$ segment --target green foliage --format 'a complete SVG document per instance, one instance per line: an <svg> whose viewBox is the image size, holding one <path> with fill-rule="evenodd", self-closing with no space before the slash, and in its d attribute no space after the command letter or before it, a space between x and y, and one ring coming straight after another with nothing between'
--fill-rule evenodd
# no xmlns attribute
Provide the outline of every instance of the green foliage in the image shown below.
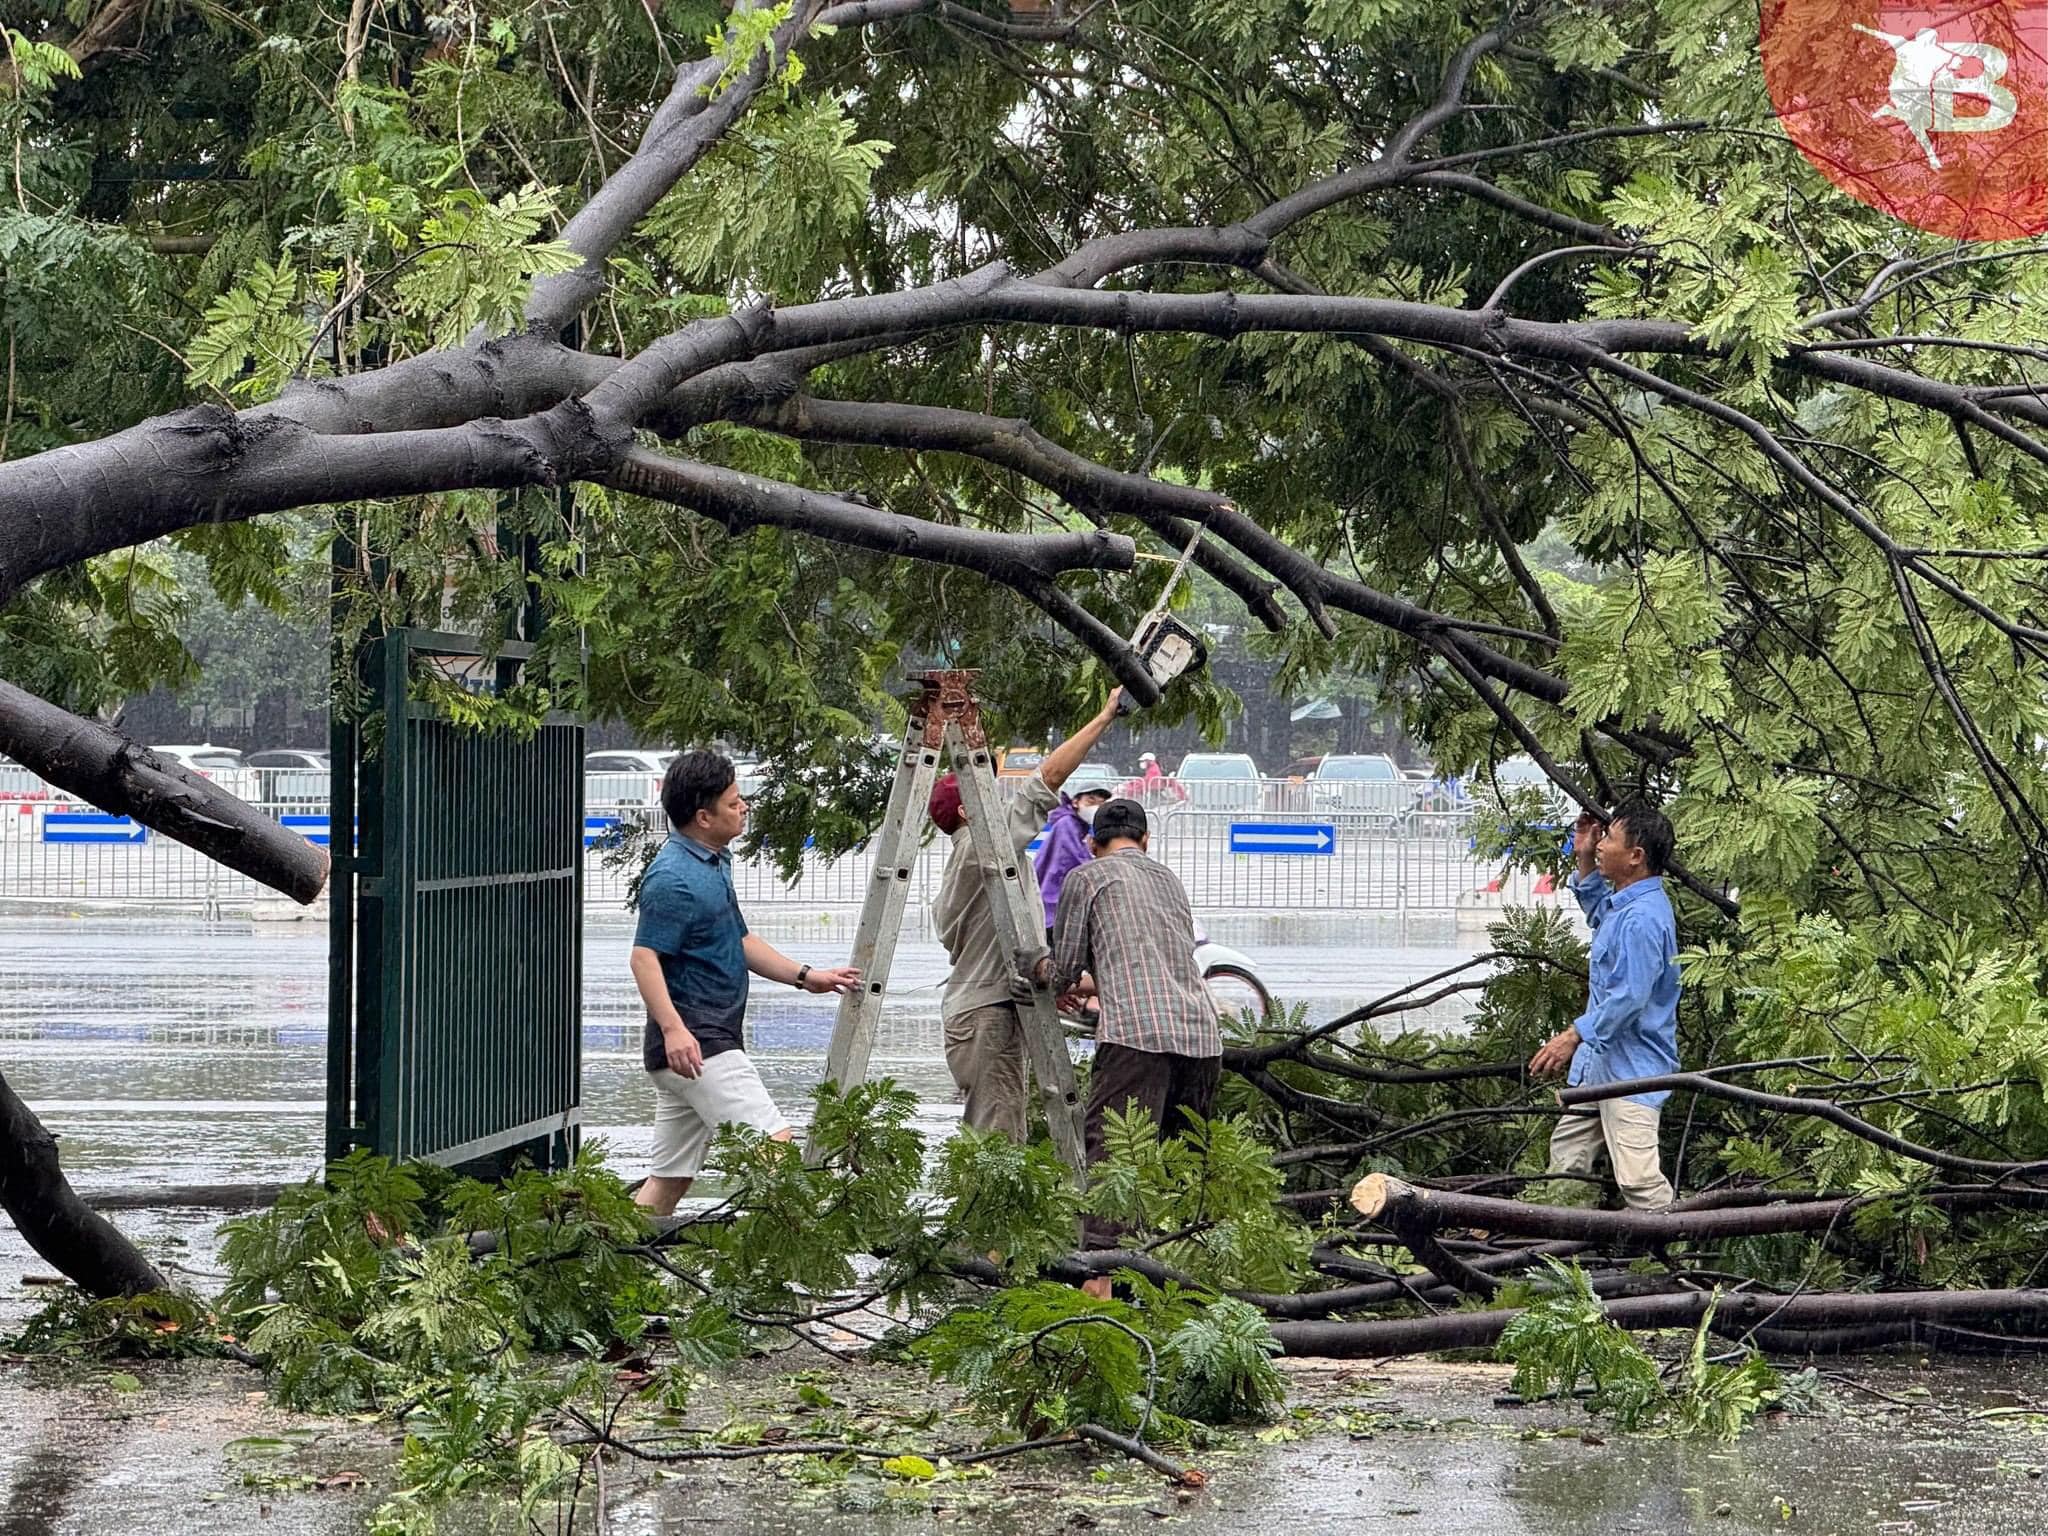
<svg viewBox="0 0 2048 1536"><path fill-rule="evenodd" d="M325 1182L289 1186L269 1209L224 1224L222 1254L230 1277L220 1296L229 1313L247 1313L269 1304L268 1297L352 1325L364 1316L391 1243L417 1230L425 1210L426 1193L413 1168L399 1167L358 1148L328 1168Z"/></svg>
<svg viewBox="0 0 2048 1536"><path fill-rule="evenodd" d="M1270 1418L1285 1400L1286 1384L1272 1360L1281 1350L1264 1315L1246 1303L1226 1297L1203 1301L1167 1333L1159 1356L1165 1383L1161 1407L1177 1418L1213 1424L1253 1422ZM1172 1314L1174 1301L1189 1307L1183 1296L1172 1288L1152 1295L1142 1280L1134 1282L1148 1319Z"/></svg>
<svg viewBox="0 0 2048 1536"><path fill-rule="evenodd" d="M1778 1372L1759 1354L1748 1350L1739 1364L1731 1366L1709 1362L1706 1346L1714 1310L1711 1305L1694 1335L1686 1366L1671 1400L1668 1423L1673 1433L1734 1440L1758 1413L1782 1401L1785 1386Z"/></svg>
<svg viewBox="0 0 2048 1536"><path fill-rule="evenodd" d="M1310 1235L1306 1227L1273 1205L1284 1179L1272 1162L1271 1149L1256 1137L1248 1118L1228 1115L1207 1120L1191 1115L1178 1133L1162 1138L1148 1111L1134 1104L1126 1114L1111 1109L1105 1116L1104 1159L1091 1168L1086 1206L1092 1213L1146 1233L1177 1234L1156 1250L1161 1260L1219 1288L1293 1290L1306 1273Z"/></svg>
<svg viewBox="0 0 2048 1536"><path fill-rule="evenodd" d="M135 1358L178 1358L219 1353L221 1340L213 1316L193 1296L176 1291L97 1299L67 1286L53 1293L6 1342L7 1350L24 1355L62 1355L92 1359Z"/></svg>
<svg viewBox="0 0 2048 1536"><path fill-rule="evenodd" d="M877 1248L898 1253L897 1264L914 1293L930 1260L916 1198L923 1170L924 1139L908 1124L917 1106L916 1096L885 1079L857 1085L842 1094L834 1083L820 1084L811 1128L818 1161L809 1163L794 1142L775 1141L747 1127L728 1126L714 1143L712 1159L734 1186L739 1213L728 1223L686 1228L675 1260L699 1272L709 1298L733 1311L801 1316L804 1293L828 1293L852 1287L856 1279L853 1257Z"/></svg>
<svg viewBox="0 0 2048 1536"><path fill-rule="evenodd" d="M1150 1345L1139 1310L1123 1302L1092 1299L1071 1286L1042 1282L1008 1288L979 1306L955 1309L912 1347L912 1353L942 1377L959 1385L982 1412L1032 1438L1086 1422L1120 1430L1134 1429L1147 1414L1152 1372Z"/></svg>
<svg viewBox="0 0 2048 1536"><path fill-rule="evenodd" d="M658 1310L663 1294L644 1264L628 1250L646 1236L647 1220L619 1179L606 1166L603 1144L584 1142L570 1166L554 1174L523 1167L497 1185L468 1181L453 1188L442 1203L454 1231L493 1234L495 1248L483 1269L486 1276L504 1275L514 1281L510 1303L516 1324L536 1349L552 1352L613 1338L637 1338L644 1313Z"/></svg>
<svg viewBox="0 0 2048 1536"><path fill-rule="evenodd" d="M472 691L445 677L424 672L413 679L412 695L433 708L449 723L470 731L488 734L505 734L518 741L531 741L548 719L554 700L550 689L538 683L520 682L497 692L483 693Z"/></svg>
<svg viewBox="0 0 2048 1536"><path fill-rule="evenodd" d="M1527 1400L1574 1394L1582 1380L1589 1384L1588 1411L1609 1413L1621 1429L1646 1428L1664 1408L1664 1394L1657 1366L1628 1333L1609 1324L1586 1276L1577 1266L1545 1260L1555 1290L1532 1301L1506 1327L1498 1344L1499 1357L1516 1365L1511 1389Z"/></svg>
<svg viewBox="0 0 2048 1536"><path fill-rule="evenodd" d="M758 111L656 206L646 228L687 281L725 286L745 282L786 295L820 267L824 258L843 249L847 232L858 227L869 203L872 175L892 146L883 140L855 138L858 126L838 96L828 93Z"/></svg>
<svg viewBox="0 0 2048 1536"><path fill-rule="evenodd" d="M421 223L418 246L404 276L397 280L396 294L409 315L419 318L431 346L452 346L479 324L496 333L516 327L533 279L574 270L582 262L565 243L534 238L557 210L551 191L529 184L490 201L471 189L456 189L442 196Z"/></svg>
<svg viewBox="0 0 2048 1536"><path fill-rule="evenodd" d="M1661 1427L1674 1434L1732 1440L1762 1411L1779 1403L1786 1392L1781 1378L1762 1356L1748 1350L1738 1365L1711 1362L1707 1351L1715 1305L1710 1304L1692 1338L1683 1371L1669 1390L1657 1365L1630 1335L1607 1321L1587 1277L1577 1267L1546 1258L1547 1281L1503 1296L1504 1304L1522 1303L1526 1308L1507 1325L1499 1344L1499 1355L1516 1366L1512 1389L1527 1400L1574 1394L1583 1380L1589 1385L1587 1411L1608 1414L1623 1431Z"/></svg>
<svg viewBox="0 0 2048 1536"><path fill-rule="evenodd" d="M532 1350L555 1351L638 1335L664 1295L645 1267L624 1251L646 1232L643 1219L593 1143L568 1168L550 1175L524 1169L495 1187L421 1168L396 1167L361 1150L330 1166L326 1182L289 1188L272 1209L227 1223L222 1251L231 1275L221 1297L223 1312L250 1325L248 1348L266 1361L279 1396L295 1404L358 1407L417 1396L418 1383L519 1362ZM488 1234L488 1252L475 1253L472 1234Z"/></svg>
<svg viewBox="0 0 2048 1536"><path fill-rule="evenodd" d="M77 63L65 49L50 43L33 40L14 28L0 28L0 36L6 42L12 67L23 89L28 92L38 93L50 91L60 79L79 79L82 73Z"/></svg>
<svg viewBox="0 0 2048 1536"><path fill-rule="evenodd" d="M946 1205L945 1229L967 1252L998 1252L1009 1274L1019 1278L1035 1274L1040 1263L1071 1250L1079 1201L1070 1173L1048 1141L1019 1144L1000 1132L985 1132L963 1125L943 1148L932 1177L932 1194Z"/></svg>
<svg viewBox="0 0 2048 1536"><path fill-rule="evenodd" d="M206 326L185 350L189 381L225 393L236 403L255 403L272 397L307 361L314 331L303 310L299 277L288 259L280 259L274 264L257 263L247 277L209 305L205 312Z"/></svg>
<svg viewBox="0 0 2048 1536"><path fill-rule="evenodd" d="M1096 1300L1071 1287L1043 1282L1010 1287L980 1304L952 1310L910 1350L939 1375L961 1386L982 1413L1030 1438L1086 1423L1132 1432L1155 1422L1171 1432L1188 1422L1226 1424L1267 1419L1285 1398L1285 1385L1271 1361L1279 1349L1262 1314L1242 1302L1153 1286L1139 1277L1129 1277L1134 1301Z"/></svg>

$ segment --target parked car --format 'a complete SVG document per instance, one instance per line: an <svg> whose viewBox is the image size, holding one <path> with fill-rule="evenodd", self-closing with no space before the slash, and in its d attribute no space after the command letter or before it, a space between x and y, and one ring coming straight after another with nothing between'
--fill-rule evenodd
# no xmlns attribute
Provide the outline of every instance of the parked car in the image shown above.
<svg viewBox="0 0 2048 1536"><path fill-rule="evenodd" d="M1114 795L1129 781L1129 775L1107 762L1091 761L1080 764L1066 782L1065 791L1070 795L1086 788L1098 788L1108 790Z"/></svg>
<svg viewBox="0 0 2048 1536"><path fill-rule="evenodd" d="M586 753L584 797L586 807L659 804L661 782L668 762L677 754L672 751L615 750Z"/></svg>
<svg viewBox="0 0 2048 1536"><path fill-rule="evenodd" d="M1375 755L1334 755L1323 758L1309 780L1312 807L1318 814L1364 818L1374 824L1393 826L1406 813L1415 788L1403 779L1391 756Z"/></svg>
<svg viewBox="0 0 2048 1536"><path fill-rule="evenodd" d="M246 765L241 752L208 744L194 745L155 745L150 749L232 794L247 800L259 800L258 775Z"/></svg>
<svg viewBox="0 0 2048 1536"><path fill-rule="evenodd" d="M1536 824L1567 837L1579 809L1530 756L1520 755L1503 760L1490 770L1482 769L1473 775L1467 786L1475 805L1488 814L1499 815L1512 803L1518 812L1526 812L1529 795L1533 791L1539 799L1541 818Z"/></svg>
<svg viewBox="0 0 2048 1536"><path fill-rule="evenodd" d="M1183 758L1175 776L1187 798L1186 803L1189 809L1230 812L1257 812L1261 803L1261 780L1254 760L1249 755L1224 753L1193 753Z"/></svg>
<svg viewBox="0 0 2048 1536"><path fill-rule="evenodd" d="M324 802L330 799L332 782L330 756L326 751L311 749L269 749L248 755L243 765L255 772L257 782L256 799L265 803L294 802Z"/></svg>
<svg viewBox="0 0 2048 1536"><path fill-rule="evenodd" d="M1048 753L1047 749L1012 746L998 751L996 755L996 773L999 778L1027 778L1041 767Z"/></svg>
<svg viewBox="0 0 2048 1536"><path fill-rule="evenodd" d="M62 796L49 783L29 769L4 756L0 756L0 800L19 801L43 801Z"/></svg>

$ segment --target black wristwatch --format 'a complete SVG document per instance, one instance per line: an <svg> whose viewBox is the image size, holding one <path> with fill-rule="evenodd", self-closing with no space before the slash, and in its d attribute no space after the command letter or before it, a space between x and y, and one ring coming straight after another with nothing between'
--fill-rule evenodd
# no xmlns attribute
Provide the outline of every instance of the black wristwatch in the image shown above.
<svg viewBox="0 0 2048 1536"><path fill-rule="evenodd" d="M797 990L802 990L806 979L811 969L809 963L799 966L793 985Z"/></svg>

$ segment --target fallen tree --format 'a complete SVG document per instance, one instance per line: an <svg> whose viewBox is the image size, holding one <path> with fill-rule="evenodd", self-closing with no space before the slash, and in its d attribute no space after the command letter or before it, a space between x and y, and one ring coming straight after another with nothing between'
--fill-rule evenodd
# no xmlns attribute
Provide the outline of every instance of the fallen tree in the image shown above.
<svg viewBox="0 0 2048 1536"><path fill-rule="evenodd" d="M1448 1228L1469 1228L1493 1233L1558 1239L1619 1248L1642 1248L1780 1233L1822 1231L1837 1225L1858 1209L1872 1207L1891 1197L1883 1195L1823 1197L1807 1194L1783 1196L1767 1190L1737 1192L1746 1197L1743 1204L1729 1205L1711 1196L1654 1210L1548 1206L1445 1190L1419 1189L1389 1175L1374 1173L1354 1185L1349 1203L1370 1222L1382 1223L1402 1238L1431 1238ZM2048 1189L1922 1187L1912 1197L1950 1210L2048 1208Z"/></svg>
<svg viewBox="0 0 2048 1536"><path fill-rule="evenodd" d="M2048 1323L2048 1290L1938 1291L1785 1296L1697 1289L1686 1293L1619 1299L1604 1304L1606 1320L1620 1327L1643 1330L1695 1326L1712 1310L1712 1331L1779 1354L1836 1353L1907 1344L1923 1346L1951 1341L1965 1330L1983 1346L2031 1349ZM1505 1308L1371 1322L1292 1321L1273 1324L1273 1335L1287 1354L1336 1358L1382 1358L1444 1350L1491 1347L1522 1309Z"/></svg>
<svg viewBox="0 0 2048 1536"><path fill-rule="evenodd" d="M0 1205L35 1252L95 1298L164 1291L165 1278L121 1233L80 1198L62 1171L56 1137L45 1129L1 1075L0 1080L0 1179Z"/></svg>
<svg viewBox="0 0 2048 1536"><path fill-rule="evenodd" d="M1667 798L1681 831L1685 1075L1599 1091L1684 1090L1666 1124L1679 1185L1799 1182L1812 1199L1573 1215L1440 1185L1533 1178L1557 1103L1530 1092L1522 1062L1584 1003L1585 952L1559 921L1514 916L1482 958L1319 1022L1233 1038L1230 1092L1266 1179L1234 1218L1161 1192L1121 1261L1048 1244L1007 1280L1124 1268L1286 1313L1409 1306L1491 1288L1550 1248L1728 1246L1731 1281L1918 1297L1949 1278L2029 1293L2034 1234L2002 1223L2048 1170L2038 935L2048 914L2048 777L2034 705L2048 683L2043 356L2010 307L2048 277L2038 247L1959 251L1843 202L1725 88L1751 65L1746 39L1647 4L1474 19L1414 3L1361 20L1335 6L1118 3L1035 20L959 0L740 1L703 48L649 11L508 6L487 39L330 17L292 0L244 26L144 5L35 20L7 92L16 199L0 217L7 380L0 443L0 752L304 901L322 888L324 855L103 725L129 692L189 674L155 555L174 540L224 597L275 599L289 513L357 555L335 575L339 637L452 613L484 629L530 597L555 620L532 669L554 695L666 741L731 739L785 766L763 808L773 847L846 850L873 829L874 784L814 785L891 723L890 667L932 654L984 666L992 716L1030 738L1064 717L1089 667L1164 711L1223 726L1235 701L1201 677L1160 696L1124 636L1163 597L1222 632L1262 626L1290 684L1365 683L1443 773L1466 773L1488 812L1469 833L1488 868L1555 868L1557 807ZM0 1126L9 1210L93 1291L135 1291L158 1277L70 1200L46 1132L11 1098ZM1435 1272L1409 1276L1319 1248L1296 1213L1385 1168L1372 1216ZM1475 1001L1469 1038L1400 1030L1430 1006ZM1508 756L1531 759L1554 798L1493 782ZM1187 547L1202 581L1172 594L1158 580ZM1808 1336L1876 1337L1855 1317Z"/></svg>

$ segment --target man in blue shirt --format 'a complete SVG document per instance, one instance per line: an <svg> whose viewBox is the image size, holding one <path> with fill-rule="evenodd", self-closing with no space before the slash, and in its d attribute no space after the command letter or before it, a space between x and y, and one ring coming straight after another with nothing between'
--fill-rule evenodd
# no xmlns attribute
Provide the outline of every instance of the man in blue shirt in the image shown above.
<svg viewBox="0 0 2048 1536"><path fill-rule="evenodd" d="M636 1192L637 1203L659 1215L670 1214L701 1168L712 1137L723 1123L746 1124L784 1142L793 1134L744 1050L743 1023L751 974L813 993L846 992L860 985L860 973L849 967L822 969L797 964L748 931L736 902L728 844L743 831L747 811L731 760L710 751L690 751L670 761L660 792L672 835L650 864L638 891L639 918L629 966L647 1011L642 1058L657 1094L653 1171Z"/></svg>
<svg viewBox="0 0 2048 1536"><path fill-rule="evenodd" d="M1618 808L1603 832L1596 817L1581 815L1573 833L1577 874L1568 882L1594 931L1589 956L1589 1003L1577 1022L1545 1043L1529 1063L1532 1075L1550 1075L1569 1067L1569 1085L1593 1085L1677 1072L1676 1012L1679 990L1675 919L1661 878L1673 848L1673 831L1665 815L1643 801L1631 801ZM1590 1173L1603 1143L1619 1189L1630 1208L1653 1209L1670 1204L1674 1191L1662 1172L1658 1134L1664 1091L1602 1101L1561 1117L1550 1142L1550 1173Z"/></svg>

